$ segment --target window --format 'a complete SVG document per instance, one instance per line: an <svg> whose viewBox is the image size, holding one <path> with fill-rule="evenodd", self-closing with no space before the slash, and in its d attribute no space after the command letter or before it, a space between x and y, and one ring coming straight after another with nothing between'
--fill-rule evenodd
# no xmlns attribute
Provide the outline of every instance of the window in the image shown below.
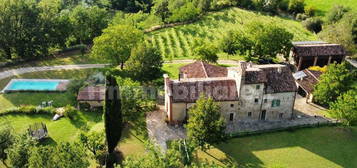
<svg viewBox="0 0 357 168"><path fill-rule="evenodd" d="M233 121L234 117L234 113L230 113L229 120L229 121Z"/></svg>
<svg viewBox="0 0 357 168"><path fill-rule="evenodd" d="M255 103L257 103L259 102L258 98L255 98L254 102L255 100Z"/></svg>
<svg viewBox="0 0 357 168"><path fill-rule="evenodd" d="M256 90L259 90L260 89L260 85L256 85Z"/></svg>
<svg viewBox="0 0 357 168"><path fill-rule="evenodd" d="M267 103L267 99L264 99L264 103Z"/></svg>
<svg viewBox="0 0 357 168"><path fill-rule="evenodd" d="M280 100L278 99L274 100L272 102L272 107L276 107L280 106Z"/></svg>
<svg viewBox="0 0 357 168"><path fill-rule="evenodd" d="M251 117L252 116L252 112L248 112L248 117Z"/></svg>
<svg viewBox="0 0 357 168"><path fill-rule="evenodd" d="M279 116L280 119L284 118L283 117L283 113L280 113Z"/></svg>
<svg viewBox="0 0 357 168"><path fill-rule="evenodd" d="M234 106L234 104L231 104L230 107L233 108Z"/></svg>

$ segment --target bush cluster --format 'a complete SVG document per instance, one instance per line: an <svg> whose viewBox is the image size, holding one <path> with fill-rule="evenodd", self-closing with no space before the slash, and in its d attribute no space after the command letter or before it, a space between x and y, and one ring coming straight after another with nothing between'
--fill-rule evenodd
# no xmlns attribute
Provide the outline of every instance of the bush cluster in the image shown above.
<svg viewBox="0 0 357 168"><path fill-rule="evenodd" d="M79 110L72 106L68 105L65 107L64 106L64 111L63 115L66 117L70 118L68 119L74 120L78 119L79 114Z"/></svg>
<svg viewBox="0 0 357 168"><path fill-rule="evenodd" d="M307 29L312 32L317 33L318 33L322 30L322 26L323 22L320 18L309 18L305 20L302 23L306 29Z"/></svg>
<svg viewBox="0 0 357 168"><path fill-rule="evenodd" d="M22 106L14 108L9 109L2 112L0 112L0 116L2 116L10 114L54 114L56 113L56 109L53 107L45 107L43 108L31 105L25 105L27 106Z"/></svg>

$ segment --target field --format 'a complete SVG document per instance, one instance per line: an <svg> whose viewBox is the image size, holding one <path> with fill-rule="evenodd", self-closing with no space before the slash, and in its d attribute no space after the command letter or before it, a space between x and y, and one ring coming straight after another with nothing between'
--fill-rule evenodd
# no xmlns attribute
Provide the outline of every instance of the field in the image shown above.
<svg viewBox="0 0 357 168"><path fill-rule="evenodd" d="M351 129L347 129L338 127L323 127L319 128L310 128L291 131L281 132L231 139L227 143L223 143L208 151L208 154L200 151L200 156L204 159L219 162L225 159L230 158L247 167L262 168L260 167L277 168L305 168L309 167L318 168L352 168L357 167L357 141L357 127L352 127Z"/></svg>
<svg viewBox="0 0 357 168"><path fill-rule="evenodd" d="M238 8L230 8L218 12L210 13L199 21L195 23L181 26L177 26L172 28L168 28L153 32L147 37L155 47L159 49L166 60L175 59L184 59L193 58L192 52L192 48L195 44L195 39L203 39L209 42L215 43L219 43L219 41L226 32L233 29L241 29L249 23L254 22L275 23L280 26L285 28L290 32L294 34L294 41L312 40L316 40L317 37L304 28L299 22L291 20L291 19L274 16L270 16L250 11L243 10ZM227 58L224 54L220 54L221 57ZM229 59L235 59L234 57Z"/></svg>
<svg viewBox="0 0 357 168"><path fill-rule="evenodd" d="M330 9L336 5L343 5L343 6L351 8L353 10L357 10L357 0L305 0L305 2L307 5L308 6L312 6L316 9L318 10L317 15L322 16L324 16Z"/></svg>

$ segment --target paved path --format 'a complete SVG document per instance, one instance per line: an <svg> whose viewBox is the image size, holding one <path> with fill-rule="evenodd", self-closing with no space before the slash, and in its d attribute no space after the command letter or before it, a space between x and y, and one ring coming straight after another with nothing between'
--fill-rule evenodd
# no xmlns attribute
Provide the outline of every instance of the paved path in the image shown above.
<svg viewBox="0 0 357 168"><path fill-rule="evenodd" d="M160 109L158 110L148 114L146 120L148 132L150 139L160 146L163 150L166 150L167 148L166 142L172 140L178 139L182 139L186 138L186 133L185 129L181 126L176 126L178 127L167 125L164 120L165 116L164 107L159 105Z"/></svg>
<svg viewBox="0 0 357 168"><path fill-rule="evenodd" d="M65 65L51 66L33 67L28 67L15 69L9 70L2 72L0 72L0 80L6 78L10 77L27 73L44 71L63 70L67 70L84 69L99 68L103 68L108 64L81 64L77 65Z"/></svg>
<svg viewBox="0 0 357 168"><path fill-rule="evenodd" d="M62 65L52 66L32 67L27 67L15 69L8 70L1 72L0 73L0 79L2 79L10 77L27 73L44 71L61 70L68 70L83 69L98 68L102 68L110 64L78 64L76 65ZM181 60L165 61L165 64L180 64L191 63L195 61L196 60L192 60L188 59L186 60ZM239 63L238 61L228 60L219 60L218 63L221 64L238 65Z"/></svg>

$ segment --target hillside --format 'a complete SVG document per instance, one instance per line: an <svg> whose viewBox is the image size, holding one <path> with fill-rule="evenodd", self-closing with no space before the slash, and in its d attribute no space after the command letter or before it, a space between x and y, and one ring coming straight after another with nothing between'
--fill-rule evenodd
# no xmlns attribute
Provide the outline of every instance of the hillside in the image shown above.
<svg viewBox="0 0 357 168"><path fill-rule="evenodd" d="M286 18L264 15L256 12L248 11L238 8L230 8L217 12L213 12L209 14L196 23L164 29L150 33L148 38L152 40L154 46L159 48L165 59L183 59L192 58L192 47L195 38L203 38L212 42L216 42L228 31L232 29L242 29L246 25L254 21L269 23L275 23L282 27L284 27L290 32L294 34L294 41L305 40L316 40L317 38L314 34L305 29L299 22Z"/></svg>
<svg viewBox="0 0 357 168"><path fill-rule="evenodd" d="M326 14L330 9L336 5L342 5L350 8L353 10L357 10L357 0L305 0L306 5L308 6L312 6L316 9L318 10L317 13L317 15L322 16Z"/></svg>

